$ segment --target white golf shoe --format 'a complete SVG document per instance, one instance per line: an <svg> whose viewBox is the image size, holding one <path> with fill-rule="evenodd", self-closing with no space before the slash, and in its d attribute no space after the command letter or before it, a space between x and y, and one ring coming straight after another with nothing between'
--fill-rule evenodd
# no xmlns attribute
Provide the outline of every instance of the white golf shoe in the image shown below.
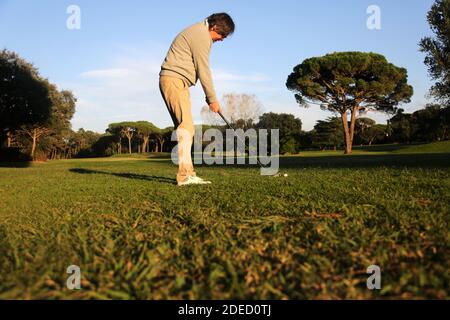
<svg viewBox="0 0 450 320"><path fill-rule="evenodd" d="M211 181L208 181L196 176L189 176L185 181L181 182L178 183L178 186L193 185L207 184L211 184Z"/></svg>

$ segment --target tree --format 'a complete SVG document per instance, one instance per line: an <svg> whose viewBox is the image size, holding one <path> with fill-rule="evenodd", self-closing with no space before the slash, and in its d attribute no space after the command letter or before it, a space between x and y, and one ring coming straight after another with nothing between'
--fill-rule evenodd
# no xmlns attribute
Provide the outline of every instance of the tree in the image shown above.
<svg viewBox="0 0 450 320"><path fill-rule="evenodd" d="M31 138L32 142L31 150L30 151L30 155L33 160L36 160L35 155L36 147L38 142L41 137L47 134L51 133L51 129L47 127L44 125L34 124L36 125L25 126L18 132L25 134L26 134Z"/></svg>
<svg viewBox="0 0 450 320"><path fill-rule="evenodd" d="M427 66L430 75L436 82L431 90L431 94L439 100L444 102L450 105L450 0L437 0L433 5L427 16L431 29L435 35L435 38L429 37L423 38L420 42L420 51L427 53L424 62Z"/></svg>
<svg viewBox="0 0 450 320"><path fill-rule="evenodd" d="M77 100L71 91L67 90L58 91L55 85L51 85L51 89L52 111L50 121L50 125L54 132L61 133L71 129L71 125L70 121L75 113L76 103Z"/></svg>
<svg viewBox="0 0 450 320"><path fill-rule="evenodd" d="M221 112L231 123L237 127L245 130L252 127L253 125L258 119L261 114L262 106L255 95L247 94L245 93L241 94L229 93L223 95L223 102L221 106ZM210 111L208 106L204 106L201 111L202 117L204 120L205 124L216 125L223 125L223 120L216 114Z"/></svg>
<svg viewBox="0 0 450 320"><path fill-rule="evenodd" d="M312 143L317 147L323 150L327 147L331 147L335 150L342 144L343 140L343 135L341 119L338 117L332 117L325 120L319 120L314 127L314 133L312 137Z"/></svg>
<svg viewBox="0 0 450 320"><path fill-rule="evenodd" d="M280 149L280 153L296 153L299 148L299 137L301 133L302 123L300 119L296 118L291 114L278 114L270 112L271 113L265 113L260 117L259 121L256 126L256 128L261 129L265 129L269 130L274 129L279 129Z"/></svg>
<svg viewBox="0 0 450 320"><path fill-rule="evenodd" d="M159 147L160 148L157 148L156 152L163 152L163 148L166 141L166 138L167 134L171 134L173 130L173 127L166 127L168 128L161 129L157 128L154 133L153 135L158 143Z"/></svg>
<svg viewBox="0 0 450 320"><path fill-rule="evenodd" d="M136 134L142 141L142 147L140 148L142 153L147 152L148 143L150 139L150 137L157 129L153 124L147 121L139 121L134 124L134 126L136 129Z"/></svg>
<svg viewBox="0 0 450 320"><path fill-rule="evenodd" d="M413 133L413 137L415 141L420 141L433 142L443 140L447 138L450 126L448 112L449 108L444 108L440 105L436 104L428 104L425 108L415 111L411 116L411 124Z"/></svg>
<svg viewBox="0 0 450 320"><path fill-rule="evenodd" d="M382 124L373 124L375 125L371 126L365 130L362 136L364 142L365 142L370 146L375 142L381 142L386 138L387 134L387 126Z"/></svg>
<svg viewBox="0 0 450 320"><path fill-rule="evenodd" d="M70 91L64 90L60 92L55 85L52 84L45 80L51 102L50 113L50 117L43 119L32 124L22 126L19 133L28 135L31 139L32 143L31 144L30 156L35 160L35 153L39 140L47 135L52 134L56 139L52 140L57 141L65 131L71 130L70 118L71 119L75 111L75 107L76 99ZM52 146L47 142L46 147L41 149L42 157L46 159L47 152L51 152Z"/></svg>
<svg viewBox="0 0 450 320"><path fill-rule="evenodd" d="M322 57L316 57L308 59L297 65L289 76L286 83L287 88L295 93L295 98L300 105L306 107L310 104L316 104L325 110L340 114L345 140L345 154L351 154L357 114L369 111L377 111L389 113L394 113L398 104L404 102L409 102L413 92L413 88L407 84L407 69L397 67L387 61L385 57L379 54L358 52L341 52L326 55ZM350 122L348 118L350 114Z"/></svg>
<svg viewBox="0 0 450 320"><path fill-rule="evenodd" d="M403 109L399 109L396 115L390 119L389 124L391 135L391 139L396 142L408 143L409 144L412 140L413 135L412 134L411 114L403 113Z"/></svg>
<svg viewBox="0 0 450 320"><path fill-rule="evenodd" d="M54 152L55 146L62 147L62 135L71 130L70 120L74 114L76 100L72 93L66 90L60 91L46 79L42 78L36 68L31 64L22 59L15 53L3 49L0 54L0 141L6 131L7 147L11 147L13 141L23 149L28 149L31 156L35 160L36 148L40 148L40 158L46 159L48 154Z"/></svg>
<svg viewBox="0 0 450 320"><path fill-rule="evenodd" d="M126 138L127 136L128 142L128 146L129 154L132 154L131 139L132 141L133 136L136 131L136 130L133 125L127 122L128 123L124 123L124 131Z"/></svg>
<svg viewBox="0 0 450 320"><path fill-rule="evenodd" d="M121 146L122 148L121 140L123 137L127 137L128 141L128 150L130 155L132 151L131 141L136 131L135 124L134 122L121 122L119 123L115 123L109 124L108 128L105 132L115 135L117 140L118 153L121 154Z"/></svg>
<svg viewBox="0 0 450 320"><path fill-rule="evenodd" d="M92 145L92 154L97 157L102 156L110 156L114 154L114 147L116 143L115 138L114 136L107 133L100 136L96 142Z"/></svg>
<svg viewBox="0 0 450 320"><path fill-rule="evenodd" d="M161 152L165 152L163 148L165 144L166 148L166 149L170 150L175 146L176 142L172 141L172 132L174 131L174 127L172 126L170 126L163 129L162 128L163 141L164 141L162 145L161 146ZM169 146L168 148L166 147ZM204 127L203 125L202 127Z"/></svg>
<svg viewBox="0 0 450 320"><path fill-rule="evenodd" d="M442 140L450 140L450 105L449 105L442 109L441 108L440 116L440 120L442 124Z"/></svg>
<svg viewBox="0 0 450 320"><path fill-rule="evenodd" d="M107 133L111 134L114 138L115 143L117 148L117 153L120 154L122 153L122 138L125 137L125 128L119 123L111 123L106 130L106 134Z"/></svg>
<svg viewBox="0 0 450 320"><path fill-rule="evenodd" d="M136 130L136 134L142 139L142 144L141 151L142 153L147 152L148 152L149 141L151 136L155 134L159 134L160 130L160 129L150 122L146 121L139 121L134 123L134 126Z"/></svg>
<svg viewBox="0 0 450 320"><path fill-rule="evenodd" d="M5 134L9 137L9 143L13 140L12 132L25 125L35 125L44 123L48 121L51 114L52 103L49 91L49 86L48 82L40 76L38 70L31 64L22 59L16 53L6 50L0 51L0 146Z"/></svg>
<svg viewBox="0 0 450 320"><path fill-rule="evenodd" d="M363 117L361 118L357 118L355 124L355 136L354 140L360 142L358 143L363 144L368 141L366 140L367 136L365 135L367 132L369 128L373 127L376 123L373 119Z"/></svg>
<svg viewBox="0 0 450 320"><path fill-rule="evenodd" d="M76 132L72 132L69 138L67 157L85 157L98 156L97 152L94 148L98 141L103 135L89 130L85 130L81 128ZM104 154L103 152L100 152L100 156Z"/></svg>
<svg viewBox="0 0 450 320"><path fill-rule="evenodd" d="M51 137L45 137L46 146L41 145L41 150L52 158L61 157L61 155L57 155L58 152L62 152L64 148L69 151L64 157L71 157L70 146L67 145L67 139L72 133L71 125L70 121L75 113L76 103L77 100L71 91L67 90L58 91L55 85L51 85L51 90L50 88L52 103L52 111L48 127L50 129Z"/></svg>
<svg viewBox="0 0 450 320"><path fill-rule="evenodd" d="M315 130L314 129L310 131L302 131L299 136L298 139L299 149L302 150L307 150L312 148L313 146L313 138L315 134Z"/></svg>

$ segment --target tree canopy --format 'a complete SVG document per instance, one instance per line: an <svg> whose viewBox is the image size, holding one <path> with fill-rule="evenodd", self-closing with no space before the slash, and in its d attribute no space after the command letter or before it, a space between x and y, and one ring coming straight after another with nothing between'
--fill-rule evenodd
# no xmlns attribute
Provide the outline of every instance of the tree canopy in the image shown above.
<svg viewBox="0 0 450 320"><path fill-rule="evenodd" d="M325 120L318 120L314 128L314 132L312 140L313 144L321 149L331 146L335 149L339 146L343 144L343 134L341 124L341 120L337 117L333 117Z"/></svg>
<svg viewBox="0 0 450 320"><path fill-rule="evenodd" d="M288 77L286 84L287 88L295 93L295 98L300 105L305 107L314 104L320 105L321 108L341 115L346 147L345 153L351 153L353 141L355 121L358 114L372 110L390 113L395 113L399 104L409 102L414 90L407 82L407 71L388 62L384 56L375 53L353 52L338 52L319 57L315 57L307 59L295 67ZM350 113L350 127L347 119Z"/></svg>
<svg viewBox="0 0 450 320"><path fill-rule="evenodd" d="M50 84L40 76L37 69L31 64L22 59L16 53L6 50L0 51L0 129L6 131L16 129L23 125L27 125L44 122L49 120L51 113L52 102L50 94Z"/></svg>
<svg viewBox="0 0 450 320"><path fill-rule="evenodd" d="M427 66L430 75L436 82L431 90L432 95L438 99L450 105L450 0L437 0L432 7L428 14L427 18L432 31L435 35L435 38L429 37L423 38L420 42L420 50L426 54L424 62Z"/></svg>
<svg viewBox="0 0 450 320"><path fill-rule="evenodd" d="M3 147L3 140L6 133L6 148L18 148L22 152L29 152L34 160L36 148L42 149L42 155L39 160L45 160L47 153L59 148L64 148L64 137L71 129L70 121L75 111L76 97L68 90L59 91L57 87L39 74L38 69L14 53L5 49L0 52L0 147Z"/></svg>
<svg viewBox="0 0 450 320"><path fill-rule="evenodd" d="M282 153L294 153L298 150L299 146L297 141L299 140L298 138L302 131L302 121L291 114L280 114L269 112L271 113L264 113L259 119L259 121L256 126L259 129L279 129L280 151Z"/></svg>

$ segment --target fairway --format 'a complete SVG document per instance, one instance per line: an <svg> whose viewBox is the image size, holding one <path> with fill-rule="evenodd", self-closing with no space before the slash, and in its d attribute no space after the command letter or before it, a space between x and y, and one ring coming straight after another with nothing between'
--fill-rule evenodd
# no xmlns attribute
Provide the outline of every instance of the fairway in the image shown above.
<svg viewBox="0 0 450 320"><path fill-rule="evenodd" d="M240 299L431 298L448 299L449 279L450 155L447 142L444 151L428 154L408 149L384 151L356 150L353 156L342 156L341 152L306 152L296 157L282 157L280 171L288 173L289 178L261 176L257 167L235 166L198 166L197 174L212 181L212 185L179 187L174 184L175 167L169 159L152 155L51 161L20 168L0 167L0 299ZM382 290L367 290L367 268L371 265L381 266ZM72 264L81 268L81 290L66 289L67 269Z"/></svg>

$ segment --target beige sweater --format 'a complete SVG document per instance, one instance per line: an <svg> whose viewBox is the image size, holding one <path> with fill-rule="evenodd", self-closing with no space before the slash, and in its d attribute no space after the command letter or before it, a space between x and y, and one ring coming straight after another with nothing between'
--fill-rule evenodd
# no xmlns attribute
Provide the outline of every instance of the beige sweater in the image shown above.
<svg viewBox="0 0 450 320"><path fill-rule="evenodd" d="M217 101L216 95L209 65L209 56L212 44L212 40L210 35L207 19L205 21L195 24L182 31L174 40L161 67L160 75L165 75L179 78L186 82L190 86L194 86L199 78L206 96L206 102L209 104Z"/></svg>

